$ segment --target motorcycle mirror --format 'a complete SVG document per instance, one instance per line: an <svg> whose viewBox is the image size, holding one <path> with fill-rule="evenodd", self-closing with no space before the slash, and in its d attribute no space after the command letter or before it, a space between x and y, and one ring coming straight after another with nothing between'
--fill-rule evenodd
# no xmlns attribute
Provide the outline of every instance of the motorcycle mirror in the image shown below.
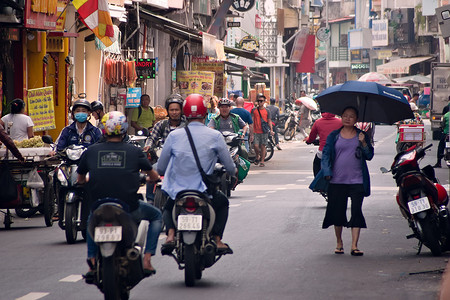
<svg viewBox="0 0 450 300"><path fill-rule="evenodd" d="M51 136L49 135L46 135L42 136L42 141L47 144L53 144L53 140Z"/></svg>
<svg viewBox="0 0 450 300"><path fill-rule="evenodd" d="M141 136L148 136L149 134L149 132L147 128L144 128L140 130L136 133L136 135Z"/></svg>
<svg viewBox="0 0 450 300"><path fill-rule="evenodd" d="M385 168L386 167L381 167L380 169L382 173L387 173L390 171Z"/></svg>

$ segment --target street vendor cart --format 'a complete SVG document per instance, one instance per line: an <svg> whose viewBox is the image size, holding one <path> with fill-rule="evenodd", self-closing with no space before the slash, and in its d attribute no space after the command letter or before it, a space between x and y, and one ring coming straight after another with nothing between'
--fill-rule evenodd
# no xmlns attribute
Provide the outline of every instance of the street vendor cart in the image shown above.
<svg viewBox="0 0 450 300"><path fill-rule="evenodd" d="M20 148L19 150L25 158L24 162L17 161L9 151L4 148L0 148L0 164L7 164L11 174L17 186L17 198L9 202L0 202L0 212L4 214L4 223L6 230L11 227L13 217L10 210L15 208L16 214L20 217L27 217L31 216L38 211L44 215L45 223L47 227L52 226L55 213L56 200L53 185L53 173L56 166L61 162L56 158L51 158L48 156L52 149L49 147L40 147L36 148Z"/></svg>

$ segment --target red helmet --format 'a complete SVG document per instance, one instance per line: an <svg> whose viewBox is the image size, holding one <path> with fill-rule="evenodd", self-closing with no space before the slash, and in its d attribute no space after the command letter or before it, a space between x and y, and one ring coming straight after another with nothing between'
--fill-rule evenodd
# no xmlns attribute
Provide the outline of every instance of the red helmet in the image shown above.
<svg viewBox="0 0 450 300"><path fill-rule="evenodd" d="M448 201L448 195L446 190L442 185L435 183L436 189L437 187L438 195L438 200L439 204L443 205L447 205Z"/></svg>
<svg viewBox="0 0 450 300"><path fill-rule="evenodd" d="M296 105L300 106L302 103L303 102L299 99L296 99L295 102Z"/></svg>
<svg viewBox="0 0 450 300"><path fill-rule="evenodd" d="M206 115L207 111L207 109L206 104L202 95L198 94L189 94L191 95L187 96L183 104L183 112L187 119L188 118L202 118Z"/></svg>

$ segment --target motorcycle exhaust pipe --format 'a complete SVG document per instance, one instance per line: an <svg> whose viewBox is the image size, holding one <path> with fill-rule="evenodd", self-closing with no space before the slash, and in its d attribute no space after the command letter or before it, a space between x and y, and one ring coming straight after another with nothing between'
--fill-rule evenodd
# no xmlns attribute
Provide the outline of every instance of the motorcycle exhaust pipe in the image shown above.
<svg viewBox="0 0 450 300"><path fill-rule="evenodd" d="M138 250L134 248L130 248L132 249L128 249L126 254L127 258L131 261L135 261L139 258L140 254Z"/></svg>
<svg viewBox="0 0 450 300"><path fill-rule="evenodd" d="M204 261L205 267L209 267L213 265L215 262L215 257L216 251L214 245L210 243L209 243L205 245L204 252Z"/></svg>

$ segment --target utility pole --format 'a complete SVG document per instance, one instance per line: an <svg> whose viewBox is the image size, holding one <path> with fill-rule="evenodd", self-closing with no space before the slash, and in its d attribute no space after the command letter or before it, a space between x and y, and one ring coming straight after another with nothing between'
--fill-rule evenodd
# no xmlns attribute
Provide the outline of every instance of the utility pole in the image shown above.
<svg viewBox="0 0 450 300"><path fill-rule="evenodd" d="M329 82L329 56L330 40L332 39L328 38L326 42L326 74L325 79L326 87L327 89L330 85ZM329 30L329 16L328 12L329 8L328 4L329 0L326 0L326 29Z"/></svg>

